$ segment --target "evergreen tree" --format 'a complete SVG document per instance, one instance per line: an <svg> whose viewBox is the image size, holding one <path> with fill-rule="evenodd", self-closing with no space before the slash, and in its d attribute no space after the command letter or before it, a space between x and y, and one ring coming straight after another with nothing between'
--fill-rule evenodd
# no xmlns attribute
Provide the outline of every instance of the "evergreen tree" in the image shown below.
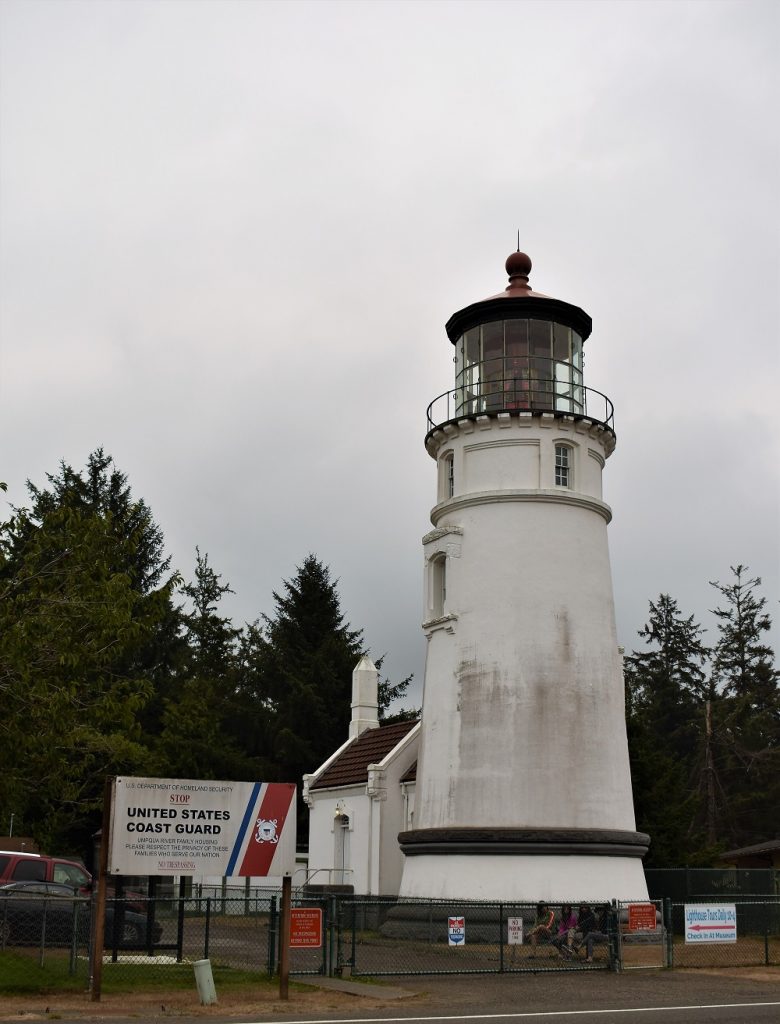
<svg viewBox="0 0 780 1024"><path fill-rule="evenodd" d="M0 690L4 713L0 727L0 814L12 810L41 844L86 853L91 846L89 836L99 822L103 774L143 771L149 763L143 717L168 673L179 627L172 597L177 582L162 551L162 534L143 501L134 500L124 475L112 467L112 460L99 449L91 455L82 474L63 463L45 490L28 483L30 509L15 509L11 520L0 525Z"/></svg>
<svg viewBox="0 0 780 1024"><path fill-rule="evenodd" d="M148 752L137 720L154 690L150 676L127 668L138 664L138 654L168 615L175 578L141 595L128 574L116 570L117 563L136 560L135 535L122 538L109 512L101 515L68 507L51 507L38 520L20 510L0 528L0 696L4 713L0 719L0 817L15 813L18 823L44 847L83 853L90 849L90 836L99 823L103 775L141 771L148 763Z"/></svg>
<svg viewBox="0 0 780 1024"><path fill-rule="evenodd" d="M702 846L701 837L692 825L697 820L699 795L694 780L694 769L701 740L701 725L697 715L707 691L706 678L703 668L709 652L700 639L704 632L692 617L683 618L676 601L662 593L655 603L651 602L648 622L639 633L651 650L635 652L625 659L627 722L635 807L638 827L651 835L651 847L645 862L649 866L676 866L688 862L692 853Z"/></svg>
<svg viewBox="0 0 780 1024"><path fill-rule="evenodd" d="M170 595L166 606L140 643L122 653L133 660L118 667L125 676L143 675L152 681L152 693L149 703L140 713L144 730L151 734L158 732L163 699L167 693L177 664L183 653L180 616L172 598L173 588L168 584L178 582L178 575L171 572L170 558L165 556L163 533L144 500L134 498L125 474L116 467L111 456L98 448L88 456L85 470L77 471L62 460L57 474L47 474L48 486L41 489L28 480L30 506L23 516L16 517L14 530L6 536L6 554L11 561L39 524L56 510L71 511L86 519L95 518L115 544L106 546L107 565L112 572L126 576L133 591L144 596L163 591ZM38 539L38 545L47 537L50 545L53 558L67 540L54 532L54 519L48 518L47 532Z"/></svg>
<svg viewBox="0 0 780 1024"><path fill-rule="evenodd" d="M389 678L379 678L378 689L378 716L381 723L388 724L393 722L414 720L420 717L420 708L401 708L389 715L390 708L395 702L404 698L407 694L408 688L414 678L411 674L394 685ZM382 655L375 661L375 666L380 673L386 655Z"/></svg>
<svg viewBox="0 0 780 1024"><path fill-rule="evenodd" d="M255 632L252 656L266 710L269 714L268 756L275 766L277 780L293 782L300 788L303 774L314 770L346 740L350 715L352 670L362 653L362 630L353 630L343 621L336 581L332 580L328 568L310 553L298 569L294 579L283 582L283 593L273 593L275 611L272 616L263 616L262 628ZM299 800L298 841L305 844L308 833L308 819Z"/></svg>
<svg viewBox="0 0 780 1024"><path fill-rule="evenodd" d="M232 724L238 716L236 691L237 681L237 651L241 631L233 626L231 620L218 614L219 601L232 590L211 567L207 556L196 549L195 580L182 587L182 592L191 602L192 610L182 615L187 652L176 678L176 685L164 702L162 717L163 728L158 743L158 770L161 775L201 779L255 779L258 765L243 752L232 731Z"/></svg>
<svg viewBox="0 0 780 1024"><path fill-rule="evenodd" d="M766 610L766 598L758 596L760 577L750 578L746 566L731 567L732 579L730 583L711 582L726 604L712 610L718 621L719 638L714 650L712 678L719 697L714 705L714 764L723 794L720 822L729 845L748 845L779 836L776 809L780 804L780 694L773 650L764 640L771 627L771 619Z"/></svg>
<svg viewBox="0 0 780 1024"><path fill-rule="evenodd" d="M47 474L48 488L40 489L29 481L27 485L32 501L29 514L32 522L40 522L48 512L62 508L68 508L86 515L95 515L110 523L111 532L120 539L132 539L132 547L117 545L115 570L127 573L134 588L144 595L159 585L170 569L170 558L165 558L163 534L143 499L134 499L125 474L114 465L112 457L99 448L89 455L85 470L79 473L62 461L57 475Z"/></svg>

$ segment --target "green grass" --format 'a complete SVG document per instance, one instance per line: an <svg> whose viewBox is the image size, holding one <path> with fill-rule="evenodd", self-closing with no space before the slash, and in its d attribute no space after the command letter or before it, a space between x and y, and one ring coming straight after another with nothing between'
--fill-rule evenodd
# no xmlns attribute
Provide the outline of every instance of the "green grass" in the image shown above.
<svg viewBox="0 0 780 1024"><path fill-rule="evenodd" d="M0 994L50 995L60 993L82 993L88 988L89 970L85 960L78 960L76 975L68 974L68 955L48 954L42 968L35 957L10 952L0 953ZM142 992L189 990L195 985L192 964L167 964L158 966L147 964L103 964L102 991L107 994ZM256 991L259 987L278 988L279 978L269 978L265 971L257 972L214 966L213 973L216 988L233 990L251 986Z"/></svg>
<svg viewBox="0 0 780 1024"><path fill-rule="evenodd" d="M77 967L78 973L70 976L68 969L69 965L67 955L48 955L42 968L35 956L3 951L0 955L0 992L7 994L51 994L65 992L83 992L87 984L88 976L86 967Z"/></svg>

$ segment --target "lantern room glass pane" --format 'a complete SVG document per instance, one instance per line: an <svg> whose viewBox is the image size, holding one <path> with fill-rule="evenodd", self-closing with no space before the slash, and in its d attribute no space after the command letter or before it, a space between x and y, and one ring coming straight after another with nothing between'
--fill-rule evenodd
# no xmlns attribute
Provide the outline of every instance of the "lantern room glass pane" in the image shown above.
<svg viewBox="0 0 780 1024"><path fill-rule="evenodd" d="M571 362L571 329L567 326L556 323L552 326L554 331L553 356L556 361L567 363Z"/></svg>
<svg viewBox="0 0 780 1024"><path fill-rule="evenodd" d="M464 336L465 354L466 365L472 365L480 362L481 357L480 344L480 328L476 327L466 332Z"/></svg>
<svg viewBox="0 0 780 1024"><path fill-rule="evenodd" d="M582 339L576 332L572 331L572 356L571 361L578 370L582 371Z"/></svg>
<svg viewBox="0 0 780 1024"><path fill-rule="evenodd" d="M531 351L534 356L550 359L552 354L551 350L552 332L552 323L545 321L531 320L529 325L530 329L530 341Z"/></svg>
<svg viewBox="0 0 780 1024"><path fill-rule="evenodd" d="M505 337L506 355L508 360L520 357L524 357L528 355L528 320L510 320L505 322Z"/></svg>

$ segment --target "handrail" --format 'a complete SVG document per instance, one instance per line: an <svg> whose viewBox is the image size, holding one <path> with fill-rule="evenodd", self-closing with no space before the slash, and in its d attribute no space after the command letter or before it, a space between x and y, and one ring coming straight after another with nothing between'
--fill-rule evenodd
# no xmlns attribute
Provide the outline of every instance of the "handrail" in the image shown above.
<svg viewBox="0 0 780 1024"><path fill-rule="evenodd" d="M434 398L427 408L427 433L431 432L443 424L458 419L509 412L549 413L572 416L576 419L590 419L614 432L614 405L608 397L596 389L553 378L528 380L517 377L506 377L490 380L484 380L472 385L464 385L445 392Z"/></svg>

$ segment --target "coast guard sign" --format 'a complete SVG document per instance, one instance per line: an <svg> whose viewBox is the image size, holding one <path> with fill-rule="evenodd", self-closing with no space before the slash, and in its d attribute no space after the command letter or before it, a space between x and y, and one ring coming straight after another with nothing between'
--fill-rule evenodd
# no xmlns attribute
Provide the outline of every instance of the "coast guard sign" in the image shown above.
<svg viewBox="0 0 780 1024"><path fill-rule="evenodd" d="M108 874L147 875L283 876L292 874L295 868L296 827L295 786L287 783L237 782L118 777L114 780Z"/></svg>

